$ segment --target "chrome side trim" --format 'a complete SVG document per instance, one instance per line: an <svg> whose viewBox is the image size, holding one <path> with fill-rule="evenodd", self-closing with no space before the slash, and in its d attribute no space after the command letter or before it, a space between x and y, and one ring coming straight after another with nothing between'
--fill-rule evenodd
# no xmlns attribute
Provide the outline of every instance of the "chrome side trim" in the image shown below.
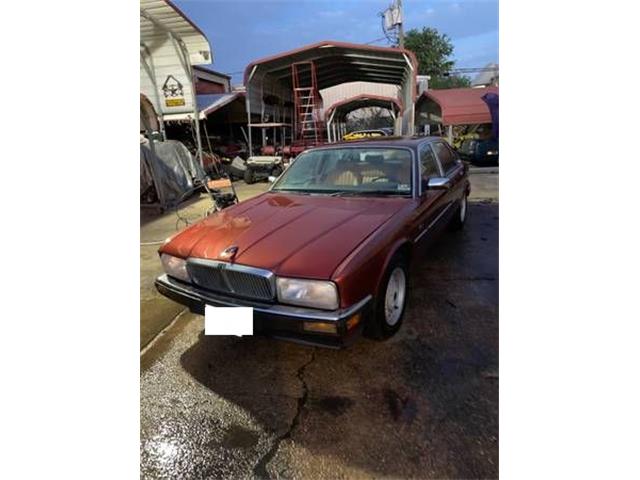
<svg viewBox="0 0 640 480"><path fill-rule="evenodd" d="M443 210L422 232L418 235L414 241L414 242L418 242L438 221L454 204L454 202L452 202L443 209Z"/></svg>
<svg viewBox="0 0 640 480"><path fill-rule="evenodd" d="M279 304L265 304L245 299L225 297L211 292L205 292L193 286L178 282L164 274L155 280L164 287L193 300L199 301L211 305L235 307L242 306L251 307L256 311L263 313L274 315L298 318L302 320L331 321L336 322L348 317L360 310L371 301L372 296L368 295L360 301L344 309L332 311L325 311L307 308L297 307Z"/></svg>

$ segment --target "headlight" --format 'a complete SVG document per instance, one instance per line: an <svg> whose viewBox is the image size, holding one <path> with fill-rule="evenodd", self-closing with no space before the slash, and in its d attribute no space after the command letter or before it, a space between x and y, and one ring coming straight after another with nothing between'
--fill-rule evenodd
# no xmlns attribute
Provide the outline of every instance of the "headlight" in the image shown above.
<svg viewBox="0 0 640 480"><path fill-rule="evenodd" d="M163 253L161 256L161 260L165 273L168 275L184 281L186 282L190 282L190 278L186 268L186 260Z"/></svg>
<svg viewBox="0 0 640 480"><path fill-rule="evenodd" d="M335 283L328 281L306 280L301 279L281 278L277 278L277 292L278 300L283 303L329 310L335 310L339 306L337 289Z"/></svg>
<svg viewBox="0 0 640 480"><path fill-rule="evenodd" d="M489 150L488 152L487 150L487 155L495 155L499 153L496 151Z"/></svg>

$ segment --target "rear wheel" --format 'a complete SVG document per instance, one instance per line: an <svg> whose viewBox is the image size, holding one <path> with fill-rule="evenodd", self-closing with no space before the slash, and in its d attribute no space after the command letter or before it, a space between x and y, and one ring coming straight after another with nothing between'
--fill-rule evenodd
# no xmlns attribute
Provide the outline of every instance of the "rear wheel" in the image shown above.
<svg viewBox="0 0 640 480"><path fill-rule="evenodd" d="M406 302L408 282L408 266L406 258L400 255L396 255L391 261L384 275L381 287L375 300L374 311L372 316L369 321L365 330L365 335L372 339L383 340L392 336L399 330L403 320Z"/></svg>

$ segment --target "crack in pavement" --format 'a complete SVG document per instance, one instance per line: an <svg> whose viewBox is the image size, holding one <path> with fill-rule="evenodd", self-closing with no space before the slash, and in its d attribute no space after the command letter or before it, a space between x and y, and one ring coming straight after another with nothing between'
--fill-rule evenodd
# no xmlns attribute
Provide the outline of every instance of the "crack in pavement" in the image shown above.
<svg viewBox="0 0 640 480"><path fill-rule="evenodd" d="M303 392L301 396L297 398L297 407L296 412L292 419L286 432L277 437L270 449L259 460L254 467L254 473L258 478L265 479L269 479L270 477L266 467L276 454L283 440L291 438L293 432L298 425L302 411L306 404L308 397L308 387L304 377L304 371L315 359L315 348L313 348L310 359L299 368L296 373L297 378L300 380Z"/></svg>

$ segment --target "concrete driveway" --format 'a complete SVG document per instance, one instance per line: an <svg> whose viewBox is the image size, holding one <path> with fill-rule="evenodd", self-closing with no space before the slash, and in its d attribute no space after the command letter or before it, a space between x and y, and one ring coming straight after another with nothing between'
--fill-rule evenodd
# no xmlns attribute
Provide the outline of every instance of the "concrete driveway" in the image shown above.
<svg viewBox="0 0 640 480"><path fill-rule="evenodd" d="M184 312L141 355L141 473L144 478L370 478L374 477L455 478L496 478L498 474L498 216L497 189L475 189L481 200L470 204L468 224L462 232L446 234L432 249L429 260L413 268L405 322L400 332L386 343L363 339L348 350L336 351L302 346L258 337L204 337L204 318Z"/></svg>

